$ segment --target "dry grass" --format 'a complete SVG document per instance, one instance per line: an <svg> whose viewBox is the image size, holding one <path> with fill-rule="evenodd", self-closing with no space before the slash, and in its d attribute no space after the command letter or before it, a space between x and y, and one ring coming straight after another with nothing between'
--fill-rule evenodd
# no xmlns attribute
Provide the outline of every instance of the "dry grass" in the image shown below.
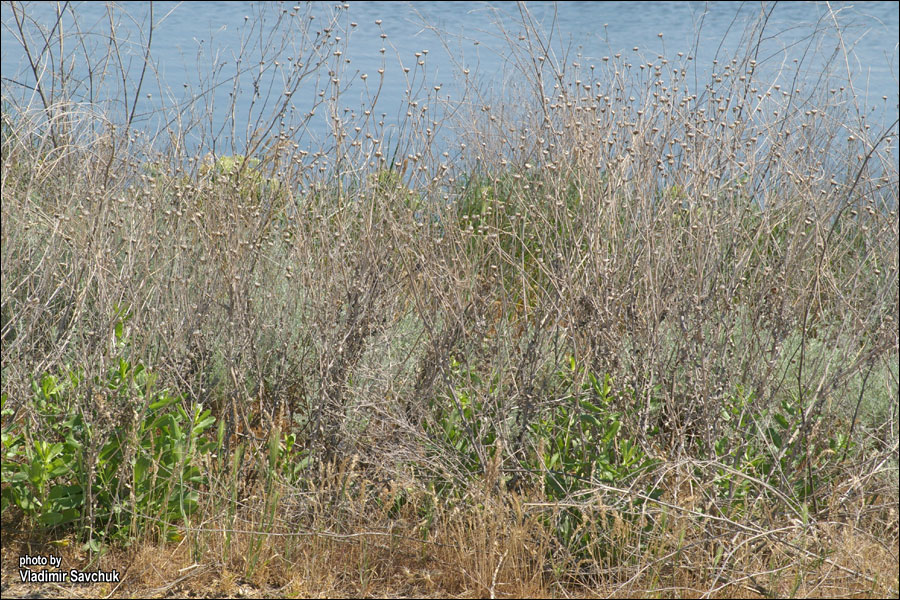
<svg viewBox="0 0 900 600"><path fill-rule="evenodd" d="M305 527L298 522L282 531L252 530L252 504L243 525L233 526L230 553L223 553L224 522L206 521L179 544L144 545L128 550L115 548L99 559L77 549L78 545L41 547L32 533L21 538L14 532L6 533L3 555L4 594L18 595L39 590L46 596L110 595L116 597L175 597L189 595L204 597L309 597L362 596L403 597L526 597L615 595L629 597L661 596L770 597L887 597L896 590L896 541L891 547L858 522L862 513L892 510L888 507L855 507L840 519L804 525L789 521L761 526L727 520L705 521L686 510L649 510L650 531L617 521L609 531L602 532L602 543L643 550L623 563L574 564L559 554L537 515L559 508L539 507L512 494L501 498L472 494L463 506L437 508L426 540L415 507L388 520L370 510L350 515L337 526L324 514ZM25 553L49 553L62 556L63 568L117 568L124 575L121 586L99 584L83 588L19 584L15 561ZM664 526L659 522L660 513L671 515Z"/></svg>
<svg viewBox="0 0 900 600"><path fill-rule="evenodd" d="M70 58L54 62L23 37L29 57L48 68L33 94L5 81L2 100L2 372L5 495L28 485L14 478L37 441L61 442L68 418L84 424L73 477L82 483L109 477L125 526L103 512L113 501L101 485L89 486L69 527L41 527L39 511L3 500L3 596L19 593L16 557L52 541L67 565L113 565L128 576L119 588L43 588L41 594L288 596L898 596L898 221L897 122L879 130L864 121L852 91L789 90L772 83L755 56L768 16L747 29L743 46L696 86L690 57L617 56L580 66L553 53L523 7L523 39L509 39L509 56L523 79L516 97L481 98L473 78L460 105L445 106L417 68L408 72L409 110L393 138L375 117L378 73L367 74L370 108L342 112L351 67L342 62L350 19L337 7L328 28L315 30L298 11L275 14L270 30L251 22L247 48L269 47L259 81L277 71L285 86L254 104L249 121L217 123L204 102L222 75L213 72L189 105L160 108L169 125L154 138L139 126L133 103L75 103ZM140 456L140 423L154 411L149 386L108 385L120 361L147 367L188 413L195 402L210 408L217 422L178 456L198 469L196 511L173 520L164 505L141 509L127 459L103 475L106 443L121 440L124 457ZM315 109L334 115L332 136L303 151L308 111L292 109L292 94L308 83L323 91ZM79 379L49 402L31 387L43 375L75 372ZM122 79L121 63L94 59L85 66L95 78ZM245 131L247 142L222 153L216 132ZM28 31L27 7L13 5L11 26ZM104 541L102 557L79 549L91 539ZM66 48L78 48L78 32L66 32ZM825 82L838 77L831 64L820 74Z"/></svg>

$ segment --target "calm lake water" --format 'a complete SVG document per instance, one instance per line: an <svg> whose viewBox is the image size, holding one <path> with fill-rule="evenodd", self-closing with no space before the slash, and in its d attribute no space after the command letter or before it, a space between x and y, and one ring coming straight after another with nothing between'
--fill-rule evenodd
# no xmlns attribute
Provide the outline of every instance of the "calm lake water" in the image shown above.
<svg viewBox="0 0 900 600"><path fill-rule="evenodd" d="M534 57L527 28L539 30L558 67L588 66L620 53L639 62L666 57L693 56L694 77L708 77L715 60L726 61L740 47L749 23L773 6L759 3L637 2L529 2L525 4L468 2L367 2L302 4L291 21L295 5L240 2L157 2L152 5L151 65L134 107L137 123L150 130L163 130L165 125L154 111L161 105L169 106L168 123L188 99L202 94L202 109L209 117L197 127L197 137L213 135L223 150L238 152L262 115L282 99L284 76L272 62L290 60L310 50L297 33L300 22L311 17L312 34L330 25L332 36L341 37L340 55L326 57L326 68L303 82L288 101L298 115L308 110L335 80L346 87L339 101L353 115L372 107L388 128L402 120L408 94L441 102L483 102L530 83L522 71ZM898 2L814 3L777 3L768 20L759 53L760 76L772 85L830 85L816 79L828 63L834 76L850 76L857 100L872 123L892 122L898 114ZM150 3L128 2L109 7L99 2L73 2L59 21L68 42L63 50L76 78L84 78L92 61L96 79L79 87L76 96L84 103L104 104L104 111L130 112L140 78L151 15ZM2 4L2 83L4 96L22 99L33 96L34 75L23 51L19 24L24 10L24 37L35 52L44 48L40 30L51 31L57 22L57 3L32 3L17 7ZM123 41L118 50L127 78L97 77L104 67L98 58L108 54L111 25ZM334 113L309 119L302 137L311 149L327 136ZM233 113L234 126L221 127ZM75 30L85 33L76 43Z"/></svg>

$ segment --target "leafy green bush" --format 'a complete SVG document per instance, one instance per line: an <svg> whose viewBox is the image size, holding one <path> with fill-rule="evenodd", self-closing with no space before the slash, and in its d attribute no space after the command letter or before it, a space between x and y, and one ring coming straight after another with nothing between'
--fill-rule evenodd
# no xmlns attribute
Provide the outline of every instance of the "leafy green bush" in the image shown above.
<svg viewBox="0 0 900 600"><path fill-rule="evenodd" d="M755 409L755 396L739 387L723 406L724 433L716 440L714 451L718 463L733 465L733 472L720 467L716 481L717 496L729 501L732 509L743 510L759 488L758 481L785 494L799 505L811 499L822 485L833 483L841 471L839 465L843 453L852 449L854 445L850 439L835 427L817 428L825 433L817 437L800 435L803 406L795 396L784 400L775 408Z"/></svg>
<svg viewBox="0 0 900 600"><path fill-rule="evenodd" d="M438 455L446 455L447 450L454 457L464 472L474 475L480 473L483 467L479 453L479 448L488 449L493 447L498 438L497 421L499 417L493 407L485 404L481 398L483 383L480 376L454 358L450 362L450 370L454 383L459 384L453 393L454 398L440 396L432 400L431 405L433 420L424 422L425 431L436 445L435 449Z"/></svg>
<svg viewBox="0 0 900 600"><path fill-rule="evenodd" d="M546 407L528 427L527 437L530 450L522 463L526 470L539 477L544 496L548 502L579 501L582 496L591 494L601 484L627 488L641 475L654 467L658 462L646 454L636 441L622 435L622 415L613 409L611 377L584 373L572 357L569 367L558 373L562 389L575 390L563 402ZM498 451L499 427L504 418L510 418L501 407L479 400L479 388L484 386L480 377L453 360L450 367L454 382L461 382L454 395L460 407L451 402L433 404L435 423L426 427L435 443L437 456L447 456L448 451L463 468L475 478L485 467L473 442L481 446L485 460L496 460L492 453ZM611 558L609 545L600 543L601 532L611 528L613 519L634 520L646 498L659 498L663 491L653 485L638 486L638 496L617 498L601 516L592 509L570 506L545 516L545 525L553 532L561 546L573 555L585 558L601 555ZM442 490L452 487L453 482L444 482ZM575 384L580 378L585 382L579 386Z"/></svg>
<svg viewBox="0 0 900 600"><path fill-rule="evenodd" d="M543 473L543 490L548 501L556 502L572 499L591 492L599 483L622 488L629 487L639 475L655 466L656 460L648 456L634 440L622 435L622 415L612 409L612 379L608 374L601 378L592 373L586 373L583 384L565 403L558 406L548 415L534 423L531 428L539 454L532 457L529 464L531 471ZM653 486L639 488L640 496L633 498L619 498L603 513L571 506L550 517L547 523L556 533L558 541L574 556L613 559L614 550L609 544L599 543L598 535L611 529L613 519L631 520L638 513L644 497L658 498L663 491ZM564 379L573 383L580 373L574 359L570 359L570 370L559 374Z"/></svg>
<svg viewBox="0 0 900 600"><path fill-rule="evenodd" d="M33 384L32 405L45 425L35 428L29 423L5 422L12 415L3 396L2 469L3 482L10 484L2 489L2 512L16 505L35 524L49 528L69 528L79 523L84 526L83 535L96 546L98 539L110 538L125 541L138 534L158 531L164 538L174 535L174 524L190 516L198 507L198 489L207 482L199 465L203 456L212 453L214 443L201 436L216 420L197 403L185 410L182 397L153 389L154 376L141 365L132 365L122 357L115 368L83 387L81 373L72 371L62 376L46 374ZM81 395L85 386L95 393L94 397Z"/></svg>

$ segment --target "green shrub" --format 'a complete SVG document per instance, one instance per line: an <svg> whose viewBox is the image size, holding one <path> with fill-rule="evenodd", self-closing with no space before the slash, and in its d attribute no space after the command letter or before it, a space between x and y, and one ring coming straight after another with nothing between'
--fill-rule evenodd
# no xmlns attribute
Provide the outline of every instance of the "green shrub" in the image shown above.
<svg viewBox="0 0 900 600"><path fill-rule="evenodd" d="M545 408L528 427L527 436L529 451L523 463L526 470L539 477L544 497L550 502L579 501L596 490L598 483L625 488L658 463L646 454L636 441L622 434L622 415L612 408L613 381L609 375L599 377L591 373L583 373L572 357L569 368L558 373L563 389L575 389L563 402ZM485 460L496 460L500 424L510 417L501 406L479 400L483 382L477 375L453 360L451 371L459 386L455 393L459 408L451 401L433 403L435 423L426 427L435 445L436 456L454 456L455 462L475 479L485 467L474 443L480 444ZM560 545L577 558L612 557L610 546L599 542L601 532L609 529L613 519L634 520L646 498L659 498L663 491L652 484L637 489L638 496L611 501L604 514L600 515L586 504L584 509L571 506L548 514L544 520L546 527L553 532ZM441 490L453 489L454 482L444 481ZM585 375L583 384L575 386L581 375Z"/></svg>
<svg viewBox="0 0 900 600"><path fill-rule="evenodd" d="M824 435L803 437L799 429L802 425L802 403L794 396L784 400L775 408L759 410L754 407L755 396L739 387L723 406L724 431L716 441L714 451L716 460L723 465L733 465L733 470L719 467L715 484L717 495L720 499L727 499L732 510L742 511L758 493L771 494L773 489L779 490L799 507L819 494L821 487L835 482L841 472L840 465L844 451L852 449L855 445L847 436L834 427L816 428L824 431ZM769 488L760 489L759 480Z"/></svg>
<svg viewBox="0 0 900 600"><path fill-rule="evenodd" d="M548 501L559 502L590 495L598 483L627 489L640 474L654 467L657 461L646 454L635 440L623 435L621 414L612 409L612 378L608 375L601 377L587 372L584 382L566 402L532 425L531 429L539 454L531 458L530 471L543 473L543 491ZM547 518L547 525L555 532L559 543L577 558L596 558L618 561L613 547L599 539L599 535L610 530L614 519L633 520L645 498L658 498L663 491L654 486L638 487L639 496L632 498L619 497L601 514L592 509L570 506ZM570 359L570 369L559 374L564 379L573 383L581 373L574 359Z"/></svg>
<svg viewBox="0 0 900 600"><path fill-rule="evenodd" d="M60 376L45 374L33 383L32 405L46 425L38 428L16 422L4 422L13 412L7 409L7 397L3 395L2 475L7 485L2 492L2 512L16 506L39 527L66 529L83 523L82 535L95 546L100 539L128 540L140 534L158 532L164 538L175 534L175 524L187 518L198 509L198 491L207 481L199 465L204 455L211 454L214 444L201 436L216 420L197 403L185 410L182 397L153 389L154 376L141 365L132 365L122 357L115 368L92 382L95 403L107 404L95 412L82 394L82 374L72 371ZM104 409L118 413L115 418L101 413Z"/></svg>

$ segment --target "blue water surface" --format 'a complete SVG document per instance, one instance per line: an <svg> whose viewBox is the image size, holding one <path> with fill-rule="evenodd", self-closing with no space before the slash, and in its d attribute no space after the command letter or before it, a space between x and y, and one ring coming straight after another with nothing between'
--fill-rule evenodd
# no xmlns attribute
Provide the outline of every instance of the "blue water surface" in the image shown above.
<svg viewBox="0 0 900 600"><path fill-rule="evenodd" d="M339 105L356 118L368 109L387 135L403 121L411 98L426 98L447 108L487 103L530 84L533 59L538 51L550 54L553 69L581 68L619 55L645 61L664 57L691 57L698 82L743 47L750 23L766 12L768 17L758 50L760 76L773 85L805 85L831 85L817 79L825 69L833 77L849 79L859 108L875 123L890 123L898 114L898 2L829 3L647 2L528 2L524 4L471 2L354 2L348 3L152 2L152 36L150 40L151 2L2 4L2 81L4 95L23 105L36 101L35 72L50 81L42 70L61 49L43 44L47 33L62 27L64 46L72 81L79 81L73 99L109 114L112 121L131 119L134 125L157 135L198 111L205 116L185 138L215 139L221 152L238 153L283 101L299 119L318 105L321 109L292 135L306 148L319 148L341 118L317 102L337 84L342 88ZM327 27L331 36L341 38L339 56L323 57L324 65L286 100L281 93L284 61L309 50L309 43L298 34L300 23L308 21L311 35ZM24 51L24 41L34 56L46 59L35 70ZM109 76L122 64L126 77ZM111 30L120 43L111 53ZM143 67L148 40L150 45L148 68Z"/></svg>

